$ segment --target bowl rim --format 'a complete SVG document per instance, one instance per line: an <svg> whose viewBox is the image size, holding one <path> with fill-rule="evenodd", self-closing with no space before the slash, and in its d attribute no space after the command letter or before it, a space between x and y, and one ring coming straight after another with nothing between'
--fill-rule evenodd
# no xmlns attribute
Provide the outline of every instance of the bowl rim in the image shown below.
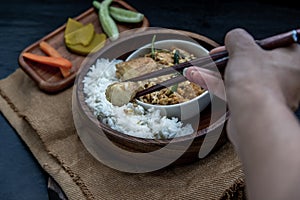
<svg viewBox="0 0 300 200"><path fill-rule="evenodd" d="M176 42L188 44L194 46L198 47L196 48L200 48L202 49L208 53L210 52L203 46L194 42L186 40L174 39L162 39L164 40L155 41L154 44L156 44L160 45L161 43L172 42ZM153 43L150 43L146 44L140 47L130 54L126 59L126 61L131 59L132 56L138 52L144 49L147 49L152 46L150 45Z"/></svg>
<svg viewBox="0 0 300 200"><path fill-rule="evenodd" d="M197 101L203 97L210 94L209 93L206 89L205 91L196 97L193 98L187 101L175 104L167 105L154 104L146 103L142 101L138 100L140 99L135 99L139 104L143 104L148 105L154 108L171 108L183 106L191 103Z"/></svg>

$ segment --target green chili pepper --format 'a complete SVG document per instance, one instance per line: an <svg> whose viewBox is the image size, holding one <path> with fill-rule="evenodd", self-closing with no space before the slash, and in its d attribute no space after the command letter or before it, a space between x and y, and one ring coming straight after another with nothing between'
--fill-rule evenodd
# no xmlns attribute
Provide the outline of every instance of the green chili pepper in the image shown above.
<svg viewBox="0 0 300 200"><path fill-rule="evenodd" d="M144 17L144 15L138 12L133 11L124 9L123 8L119 8L110 6L109 9L110 15L116 20L120 22L133 23L137 23L142 21Z"/></svg>
<svg viewBox="0 0 300 200"><path fill-rule="evenodd" d="M179 64L180 54L178 50L175 50L174 57L173 55L174 64ZM176 92L178 88L178 84L174 84L176 85L171 86L171 90L172 92ZM178 73L177 77L179 75Z"/></svg>
<svg viewBox="0 0 300 200"><path fill-rule="evenodd" d="M105 0L101 3L97 2L98 1L93 1L93 5L96 7L99 7L98 14L99 19L102 26L103 30L108 36L111 40L116 40L119 36L119 31L117 26L115 22L112 18L109 13L109 5L111 4L112 0Z"/></svg>
<svg viewBox="0 0 300 200"><path fill-rule="evenodd" d="M155 58L155 49L154 44L156 37L156 35L154 35L152 39L151 46L151 56L154 60Z"/></svg>
<svg viewBox="0 0 300 200"><path fill-rule="evenodd" d="M173 55L174 63L175 64L179 64L180 55L178 50L175 50L174 57Z"/></svg>
<svg viewBox="0 0 300 200"><path fill-rule="evenodd" d="M178 84L176 84L170 87L172 88L170 89L172 93L176 92L178 88Z"/></svg>
<svg viewBox="0 0 300 200"><path fill-rule="evenodd" d="M116 20L120 22L132 23L136 23L140 22L144 19L144 15L141 13L134 11L121 8L112 6L109 6L109 14ZM97 1L93 1L93 6L97 9L99 9L101 5L101 3Z"/></svg>
<svg viewBox="0 0 300 200"><path fill-rule="evenodd" d="M101 3L97 1L93 1L92 3L95 8L98 9L100 8L101 4Z"/></svg>

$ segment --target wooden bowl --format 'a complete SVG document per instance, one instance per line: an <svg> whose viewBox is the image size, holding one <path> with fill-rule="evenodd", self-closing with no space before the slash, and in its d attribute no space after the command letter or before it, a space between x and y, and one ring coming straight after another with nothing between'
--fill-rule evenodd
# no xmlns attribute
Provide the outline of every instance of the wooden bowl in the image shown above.
<svg viewBox="0 0 300 200"><path fill-rule="evenodd" d="M185 31L170 29L148 29L132 33L126 33L117 41L111 43L104 47L98 54L91 57L85 61L76 79L73 94L73 115L78 135L86 148L96 159L112 168L122 171L133 173L155 171L170 166L188 164L204 158L214 152L227 141L225 130L225 124L228 118L228 112L226 107L226 103L217 97L213 97L211 103L200 113L200 117L198 131L190 135L178 137L171 139L146 139L132 136L119 132L100 122L89 107L85 102L85 95L83 92L83 80L92 65L98 58L119 59L125 60L127 56L135 50L151 41L154 34L156 35L156 40L173 39L180 39L197 41L201 45L209 50L219 45L207 37L193 33Z"/></svg>

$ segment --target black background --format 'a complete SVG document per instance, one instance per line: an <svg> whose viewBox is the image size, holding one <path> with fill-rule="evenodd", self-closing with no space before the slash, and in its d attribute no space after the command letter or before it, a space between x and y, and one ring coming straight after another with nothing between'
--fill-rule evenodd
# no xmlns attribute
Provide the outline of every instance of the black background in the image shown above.
<svg viewBox="0 0 300 200"><path fill-rule="evenodd" d="M226 32L237 27L243 28L250 32L257 39L261 39L276 34L294 29L299 28L300 16L300 10L295 3L288 1L284 1L276 3L272 1L244 1L230 0L232 1L202 0L128 0L127 2L145 15L149 19L151 27L158 27L171 28L185 30L201 34L212 39L222 45ZM3 79L13 72L18 68L18 57L21 51L29 45L51 32L66 22L68 17L74 17L80 14L92 6L92 1L88 0L10 0L5 2L1 1L0 12L0 79ZM7 200L13 199L40 200L44 200L48 199L47 188L47 175L41 168L25 144L6 120L2 113L0 116L0 199Z"/></svg>

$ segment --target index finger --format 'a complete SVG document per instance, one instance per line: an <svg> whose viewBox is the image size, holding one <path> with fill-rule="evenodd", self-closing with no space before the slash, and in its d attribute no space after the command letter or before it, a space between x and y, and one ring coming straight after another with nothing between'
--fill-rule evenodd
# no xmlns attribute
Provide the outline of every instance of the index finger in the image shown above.
<svg viewBox="0 0 300 200"><path fill-rule="evenodd" d="M226 50L225 46L221 46L214 48L208 53L211 54L212 54L220 52Z"/></svg>

